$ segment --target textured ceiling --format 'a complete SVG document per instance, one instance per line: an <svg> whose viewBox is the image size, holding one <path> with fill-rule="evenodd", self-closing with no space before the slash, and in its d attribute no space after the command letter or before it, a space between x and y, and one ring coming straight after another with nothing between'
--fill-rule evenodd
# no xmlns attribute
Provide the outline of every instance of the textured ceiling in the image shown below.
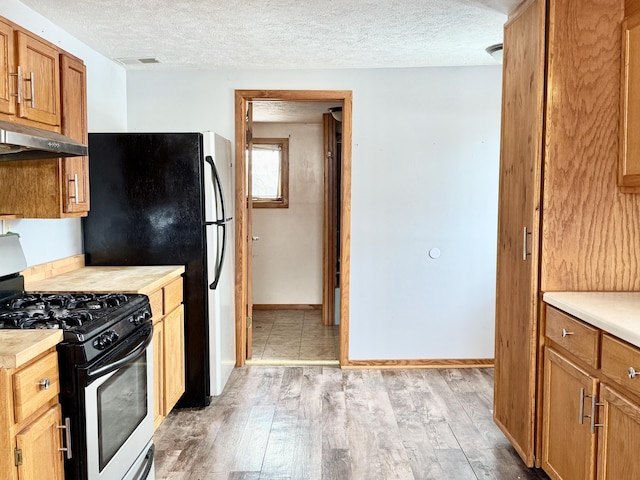
<svg viewBox="0 0 640 480"><path fill-rule="evenodd" d="M233 69L248 68L267 69L420 67L427 66L488 65L496 63L484 50L490 45L502 42L502 30L507 14L520 0L199 0L20 0L27 5L94 49L113 59L156 58L159 64L127 64L127 68L158 68L177 67Z"/></svg>

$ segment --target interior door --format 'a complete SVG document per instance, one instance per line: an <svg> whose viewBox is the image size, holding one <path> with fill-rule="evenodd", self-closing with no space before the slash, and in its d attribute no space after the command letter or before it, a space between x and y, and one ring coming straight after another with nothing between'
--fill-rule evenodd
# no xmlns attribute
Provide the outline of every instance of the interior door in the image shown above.
<svg viewBox="0 0 640 480"><path fill-rule="evenodd" d="M335 290L337 286L337 265L338 251L337 247L338 241L336 233L337 229L337 209L339 209L336 178L339 174L337 167L337 122L331 114L323 114L323 146L324 162L323 213L323 292L322 315L322 324L327 326L335 324Z"/></svg>
<svg viewBox="0 0 640 480"><path fill-rule="evenodd" d="M247 241L247 259L246 266L247 270L246 307L246 337L247 341L246 350L247 354L245 358L252 359L252 317L253 313L252 292L252 244L253 240L252 233L252 152L253 145L252 134L253 129L252 120L252 112L253 102L247 101L247 116L246 120L247 130L246 135L247 145L246 160L247 164L246 169L247 195L246 200L247 210L246 214L247 234L246 243Z"/></svg>
<svg viewBox="0 0 640 480"><path fill-rule="evenodd" d="M531 0L524 3L510 16L504 31L502 129L501 141L497 263L494 402L494 419L528 467L534 466L535 409L538 344L538 266L543 130L543 104L545 61L545 0Z"/></svg>

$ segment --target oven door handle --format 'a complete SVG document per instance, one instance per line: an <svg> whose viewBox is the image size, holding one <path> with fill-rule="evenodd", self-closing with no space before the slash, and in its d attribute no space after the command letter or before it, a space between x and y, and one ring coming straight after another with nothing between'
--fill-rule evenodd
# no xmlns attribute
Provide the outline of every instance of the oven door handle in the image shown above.
<svg viewBox="0 0 640 480"><path fill-rule="evenodd" d="M143 325L125 341L122 345L128 347L114 355L108 355L88 368L86 373L87 379L87 384L102 376L106 375L118 369L122 366L136 359L141 356L152 341L153 333L153 327L151 322Z"/></svg>

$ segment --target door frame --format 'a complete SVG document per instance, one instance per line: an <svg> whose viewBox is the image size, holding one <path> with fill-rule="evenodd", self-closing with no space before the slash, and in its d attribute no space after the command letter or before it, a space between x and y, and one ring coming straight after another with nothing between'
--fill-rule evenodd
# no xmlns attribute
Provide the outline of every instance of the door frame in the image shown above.
<svg viewBox="0 0 640 480"><path fill-rule="evenodd" d="M341 202L340 263L341 267L340 284L340 323L339 362L342 367L348 365L349 337L350 238L351 198L352 130L352 91L348 90L235 90L235 204L235 267L236 367L245 366L247 351L247 325L246 304L247 282L246 268L247 264L247 222L246 207L247 207L245 178L246 174L245 154L246 144L246 112L247 102L255 100L300 101L329 101L342 102L342 155L341 178Z"/></svg>

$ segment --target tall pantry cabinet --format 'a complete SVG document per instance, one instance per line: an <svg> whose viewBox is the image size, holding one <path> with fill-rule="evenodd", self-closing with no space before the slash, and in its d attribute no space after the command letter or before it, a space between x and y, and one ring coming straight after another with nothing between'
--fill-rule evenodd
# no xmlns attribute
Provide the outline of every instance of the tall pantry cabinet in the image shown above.
<svg viewBox="0 0 640 480"><path fill-rule="evenodd" d="M621 26L626 12L634 0L574 0L525 0L510 14L504 30L503 85L497 274L494 419L528 466L539 465L542 375L545 318L541 307L542 291L640 291L640 195L624 194L617 185L622 43Z"/></svg>

